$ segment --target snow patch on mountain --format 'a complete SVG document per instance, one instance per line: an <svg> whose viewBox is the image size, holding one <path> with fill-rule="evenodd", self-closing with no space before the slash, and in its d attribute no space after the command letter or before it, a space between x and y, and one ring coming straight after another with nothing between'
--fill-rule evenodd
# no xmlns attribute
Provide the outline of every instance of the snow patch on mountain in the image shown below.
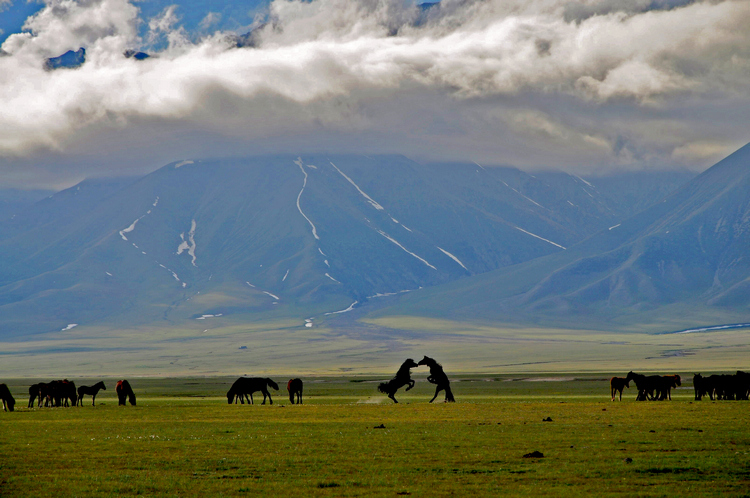
<svg viewBox="0 0 750 498"><path fill-rule="evenodd" d="M468 271L468 269L456 256L442 248L438 246L436 246L439 250L452 259L467 271Z"/></svg>
<svg viewBox="0 0 750 498"><path fill-rule="evenodd" d="M355 305L359 303L359 301L355 300L350 306L345 309L337 311L324 313L325 316L336 314L340 314L348 312L353 310Z"/></svg>
<svg viewBox="0 0 750 498"><path fill-rule="evenodd" d="M428 261L414 253L405 248L403 245L383 231L376 228L376 230L379 234L393 243L409 254L423 263L427 266L437 271L437 268L430 264Z"/></svg>
<svg viewBox="0 0 750 498"><path fill-rule="evenodd" d="M308 218L302 210L300 204L300 200L303 193L305 189L307 183L308 175L303 166L303 162L300 156L294 163L299 166L300 169L304 175L304 179L302 188L298 194L296 203L298 210L303 217L307 220L310 225L312 229L312 233L315 239L319 240L320 238L317 233L316 227L312 221Z"/></svg>
<svg viewBox="0 0 750 498"><path fill-rule="evenodd" d="M195 222L194 218L191 222L191 228L188 234L188 240L185 240L184 232L179 235L182 241L178 247L176 254L179 255L186 251L191 256L192 260L192 265L197 268L196 261L196 253L195 255L196 247L195 238L194 238L197 226L196 220Z"/></svg>
<svg viewBox="0 0 750 498"><path fill-rule="evenodd" d="M381 205L373 199L367 194L348 176L344 173L333 163L329 161L332 166L351 184L352 184L363 197L377 210L383 211L385 210L382 205Z"/></svg>
<svg viewBox="0 0 750 498"><path fill-rule="evenodd" d="M566 249L566 247L551 241L547 239L520 228L521 227L513 227L520 231L538 239L542 240L562 249Z"/></svg>

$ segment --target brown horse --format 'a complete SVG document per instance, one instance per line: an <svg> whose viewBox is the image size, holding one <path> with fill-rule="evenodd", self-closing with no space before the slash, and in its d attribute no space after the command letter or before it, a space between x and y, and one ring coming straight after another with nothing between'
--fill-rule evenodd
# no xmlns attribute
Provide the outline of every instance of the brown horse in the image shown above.
<svg viewBox="0 0 750 498"><path fill-rule="evenodd" d="M619 400L621 401L623 390L625 388L629 388L629 379L620 377L613 377L610 379L611 395L611 400L615 401L616 394L619 392Z"/></svg>
<svg viewBox="0 0 750 498"><path fill-rule="evenodd" d="M4 411L8 411L13 412L14 410L15 400L9 390L6 384L2 383L4 384L0 384L0 398L2 401Z"/></svg>
<svg viewBox="0 0 750 498"><path fill-rule="evenodd" d="M118 380L116 387L116 391L118 398L119 405L122 406L126 405L126 397L132 406L136 406L136 398L134 393L128 381L126 380Z"/></svg>
<svg viewBox="0 0 750 498"><path fill-rule="evenodd" d="M296 397L297 404L302 404L302 400L303 384L302 380L298 378L288 380L287 389L289 393L289 397L291 404L295 404L295 395Z"/></svg>

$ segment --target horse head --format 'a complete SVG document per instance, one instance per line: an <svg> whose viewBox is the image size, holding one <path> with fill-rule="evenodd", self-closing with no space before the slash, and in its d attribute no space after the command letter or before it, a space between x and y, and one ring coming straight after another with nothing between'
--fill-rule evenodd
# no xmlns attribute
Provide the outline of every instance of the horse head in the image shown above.
<svg viewBox="0 0 750 498"><path fill-rule="evenodd" d="M235 395L232 389L230 389L227 393L227 398L228 404L232 404L235 398Z"/></svg>
<svg viewBox="0 0 750 498"><path fill-rule="evenodd" d="M414 359L409 358L403 363L402 367L415 368L419 366L420 365L413 360Z"/></svg>
<svg viewBox="0 0 750 498"><path fill-rule="evenodd" d="M425 365L430 366L436 364L435 360L426 356L424 356L422 360L420 360L417 364L418 366Z"/></svg>

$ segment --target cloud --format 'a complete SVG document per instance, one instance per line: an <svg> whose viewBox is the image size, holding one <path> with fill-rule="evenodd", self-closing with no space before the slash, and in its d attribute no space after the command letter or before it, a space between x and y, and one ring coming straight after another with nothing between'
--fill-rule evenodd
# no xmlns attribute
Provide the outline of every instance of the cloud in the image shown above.
<svg viewBox="0 0 750 498"><path fill-rule="evenodd" d="M351 150L353 140L369 152L387 151L434 158L452 155L492 162L566 167L634 162L699 161L706 156L678 152L700 137L710 143L737 143L750 118L733 113L733 128L689 114L708 102L719 110L747 104L750 62L750 3L743 0L690 1L444 0L441 5L423 12L410 2L394 0L275 0L270 4L267 21L253 32L254 47L237 48L232 33L204 33L215 20L209 13L203 23L204 36L188 33L181 27L176 5L147 21L148 32L139 36L139 8L127 0L48 0L43 9L26 22L24 33L10 35L2 47L0 62L0 157L11 158L53 153L93 155L98 143L116 144L119 137L136 140L160 158L178 143L180 134L213 137L188 143L199 155L316 146L331 150ZM44 59L84 46L88 60L77 70L43 71ZM141 62L122 56L126 49L146 49L154 56ZM642 134L639 130L666 122L671 133ZM160 129L159 140L148 141L154 129Z"/></svg>

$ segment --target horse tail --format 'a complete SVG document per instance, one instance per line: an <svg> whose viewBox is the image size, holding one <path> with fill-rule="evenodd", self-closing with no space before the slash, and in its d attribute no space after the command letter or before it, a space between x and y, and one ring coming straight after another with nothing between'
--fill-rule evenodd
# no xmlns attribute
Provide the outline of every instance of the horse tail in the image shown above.
<svg viewBox="0 0 750 498"><path fill-rule="evenodd" d="M445 388L446 398L445 398L447 402L455 402L455 398L454 398L453 394L449 385L446 385Z"/></svg>
<svg viewBox="0 0 750 498"><path fill-rule="evenodd" d="M378 391L384 394L390 394L390 383L388 382L382 382L384 383L380 383L378 387Z"/></svg>
<svg viewBox="0 0 750 498"><path fill-rule="evenodd" d="M268 378L265 379L265 380L267 384L275 390L279 390L278 384L275 383L272 379Z"/></svg>

